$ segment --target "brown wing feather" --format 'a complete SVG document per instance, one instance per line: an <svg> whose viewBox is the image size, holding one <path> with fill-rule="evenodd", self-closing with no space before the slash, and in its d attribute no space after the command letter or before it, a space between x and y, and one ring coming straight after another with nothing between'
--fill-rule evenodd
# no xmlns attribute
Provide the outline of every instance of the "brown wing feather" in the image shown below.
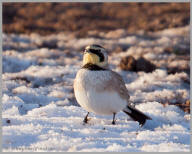
<svg viewBox="0 0 192 154"><path fill-rule="evenodd" d="M112 78L112 82L116 84L112 84L110 85L114 86L115 89L114 90L118 91L118 92L120 96L128 101L130 97L127 89L125 85L125 83L123 79L118 73L111 71L111 72L114 77Z"/></svg>
<svg viewBox="0 0 192 154"><path fill-rule="evenodd" d="M127 100L127 103L130 97L128 93L128 91L122 78L119 74L113 71L109 70L111 75L110 74L111 78L108 78L110 79L106 81L105 84L101 85L98 87L97 88L100 92L104 90L113 91L118 92L118 93L122 98Z"/></svg>

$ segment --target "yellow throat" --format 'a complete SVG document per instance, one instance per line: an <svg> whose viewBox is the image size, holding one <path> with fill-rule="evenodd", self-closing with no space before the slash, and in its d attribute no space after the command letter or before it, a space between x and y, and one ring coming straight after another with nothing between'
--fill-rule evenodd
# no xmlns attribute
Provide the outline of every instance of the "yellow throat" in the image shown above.
<svg viewBox="0 0 192 154"><path fill-rule="evenodd" d="M99 64L99 58L96 54L90 53L85 53L83 57L83 65L87 64L88 63L95 64Z"/></svg>

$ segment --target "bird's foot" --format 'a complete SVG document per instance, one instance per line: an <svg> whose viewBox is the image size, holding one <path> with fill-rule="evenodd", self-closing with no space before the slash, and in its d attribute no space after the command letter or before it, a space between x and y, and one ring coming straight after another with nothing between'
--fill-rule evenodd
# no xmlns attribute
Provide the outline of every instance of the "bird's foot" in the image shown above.
<svg viewBox="0 0 192 154"><path fill-rule="evenodd" d="M87 123L89 119L88 118L89 112L88 112L83 121L83 124L87 124Z"/></svg>
<svg viewBox="0 0 192 154"><path fill-rule="evenodd" d="M85 120L84 118L83 123L86 124L87 124L88 120Z"/></svg>
<svg viewBox="0 0 192 154"><path fill-rule="evenodd" d="M116 113L113 113L113 119L112 124L115 125L115 120L116 122L115 117Z"/></svg>
<svg viewBox="0 0 192 154"><path fill-rule="evenodd" d="M84 125L87 124L90 119L86 118L83 120L83 123Z"/></svg>
<svg viewBox="0 0 192 154"><path fill-rule="evenodd" d="M116 124L114 119L112 122L113 126L114 125Z"/></svg>

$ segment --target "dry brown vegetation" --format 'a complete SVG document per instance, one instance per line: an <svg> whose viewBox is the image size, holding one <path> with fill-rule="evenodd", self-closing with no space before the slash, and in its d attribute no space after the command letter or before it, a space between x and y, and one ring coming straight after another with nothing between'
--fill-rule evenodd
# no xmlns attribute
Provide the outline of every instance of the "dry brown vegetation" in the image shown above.
<svg viewBox="0 0 192 154"><path fill-rule="evenodd" d="M88 31L91 30L107 31L116 29L123 28L132 33L139 30L151 31L155 31L167 28L183 26L189 24L190 16L190 3L3 3L3 31L7 33L28 33L35 32L39 33L43 35L65 31L73 31L77 32L77 36L82 37L86 36Z"/></svg>

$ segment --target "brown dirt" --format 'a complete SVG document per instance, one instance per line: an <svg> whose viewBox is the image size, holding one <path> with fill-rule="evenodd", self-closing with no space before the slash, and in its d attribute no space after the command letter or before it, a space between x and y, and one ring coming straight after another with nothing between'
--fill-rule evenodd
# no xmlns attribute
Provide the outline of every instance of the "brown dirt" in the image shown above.
<svg viewBox="0 0 192 154"><path fill-rule="evenodd" d="M190 3L3 3L3 32L10 33L28 33L35 32L39 33L43 35L65 31L73 31L77 32L77 36L82 37L86 36L89 30L107 31L116 29L123 28L132 33L139 30L152 31L162 30L162 29L174 27L184 26L189 24L190 16Z"/></svg>
<svg viewBox="0 0 192 154"><path fill-rule="evenodd" d="M119 65L122 70L132 71L136 72L141 71L147 72L148 73L153 71L157 68L156 67L154 64L142 57L140 57L136 60L133 56L126 56L128 57L123 57L120 62Z"/></svg>
<svg viewBox="0 0 192 154"><path fill-rule="evenodd" d="M164 104L165 103L161 103L164 105L165 108L167 105L176 105L177 106L185 112L188 113L190 113L190 100L188 100L184 103L182 103L178 102L174 104L168 102Z"/></svg>

